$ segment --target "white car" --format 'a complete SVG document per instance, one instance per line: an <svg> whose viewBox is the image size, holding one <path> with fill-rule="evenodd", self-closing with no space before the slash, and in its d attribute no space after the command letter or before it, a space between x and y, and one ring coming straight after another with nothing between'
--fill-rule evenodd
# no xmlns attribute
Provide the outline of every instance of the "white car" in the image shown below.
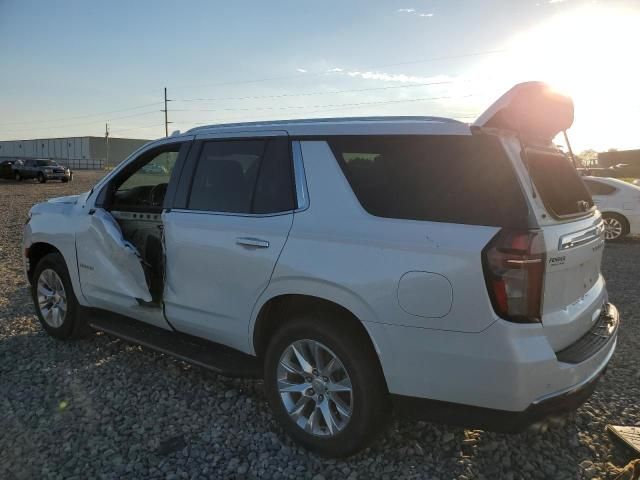
<svg viewBox="0 0 640 480"><path fill-rule="evenodd" d="M537 82L515 86L473 124L431 117L348 118L251 123L202 127L145 145L85 194L55 199L33 206L24 231L25 266L38 316L46 332L58 338L78 337L91 327L227 375L262 376L268 401L281 426L300 443L325 455L346 456L364 447L383 426L393 404L399 412L481 428L515 432L551 413L574 409L587 399L615 351L619 320L616 308L610 304L600 269L605 232L600 214L572 165L551 141L573 122L573 102ZM138 173L158 156L172 167L169 178Z"/></svg>
<svg viewBox="0 0 640 480"><path fill-rule="evenodd" d="M590 192L595 203L602 214L605 225L605 239L610 240L616 240L629 234L634 235L640 235L640 187L615 178L589 177L582 177Z"/></svg>

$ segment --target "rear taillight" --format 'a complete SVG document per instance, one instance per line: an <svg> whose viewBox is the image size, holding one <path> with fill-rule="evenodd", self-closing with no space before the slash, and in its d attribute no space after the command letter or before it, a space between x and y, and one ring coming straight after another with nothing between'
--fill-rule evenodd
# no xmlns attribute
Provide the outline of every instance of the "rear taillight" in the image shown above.
<svg viewBox="0 0 640 480"><path fill-rule="evenodd" d="M483 266L487 288L494 310L503 319L519 323L535 323L541 321L541 316L545 260L545 253L543 237L541 231L517 231L501 230L483 250Z"/></svg>

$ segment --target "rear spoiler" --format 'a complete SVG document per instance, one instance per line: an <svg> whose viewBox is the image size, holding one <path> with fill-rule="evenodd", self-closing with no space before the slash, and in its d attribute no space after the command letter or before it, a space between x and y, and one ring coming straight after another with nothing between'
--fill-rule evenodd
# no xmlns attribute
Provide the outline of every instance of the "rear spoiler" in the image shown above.
<svg viewBox="0 0 640 480"><path fill-rule="evenodd" d="M526 137L531 137L551 141L558 133L566 131L573 124L574 116L574 106L571 98L554 90L547 84L543 82L526 82L515 86L496 101L473 123L474 127L485 128L495 128L512 131Z"/></svg>

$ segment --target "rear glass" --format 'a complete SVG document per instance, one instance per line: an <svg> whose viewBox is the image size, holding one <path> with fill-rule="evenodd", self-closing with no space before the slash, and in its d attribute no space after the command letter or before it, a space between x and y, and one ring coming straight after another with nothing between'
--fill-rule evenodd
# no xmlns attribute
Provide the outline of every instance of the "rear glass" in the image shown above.
<svg viewBox="0 0 640 480"><path fill-rule="evenodd" d="M548 211L553 215L559 217L579 215L587 211L594 205L590 194L571 162L566 156L559 152L533 149L527 149L526 161L533 181Z"/></svg>
<svg viewBox="0 0 640 480"><path fill-rule="evenodd" d="M492 226L508 226L525 228L527 224L528 208L512 166L498 139L487 135L395 136L342 136L329 138L328 142L362 207L373 215L381 217Z"/></svg>

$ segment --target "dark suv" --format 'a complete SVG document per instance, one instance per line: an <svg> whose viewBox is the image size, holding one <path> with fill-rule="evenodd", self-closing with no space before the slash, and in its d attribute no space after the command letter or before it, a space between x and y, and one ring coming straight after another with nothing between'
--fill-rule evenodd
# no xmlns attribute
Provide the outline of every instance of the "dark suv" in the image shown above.
<svg viewBox="0 0 640 480"><path fill-rule="evenodd" d="M41 183L44 183L48 180L60 180L63 182L67 182L72 179L72 173L69 168L59 165L56 161L47 159L18 160L14 165L14 178L19 181L24 179L35 178Z"/></svg>

